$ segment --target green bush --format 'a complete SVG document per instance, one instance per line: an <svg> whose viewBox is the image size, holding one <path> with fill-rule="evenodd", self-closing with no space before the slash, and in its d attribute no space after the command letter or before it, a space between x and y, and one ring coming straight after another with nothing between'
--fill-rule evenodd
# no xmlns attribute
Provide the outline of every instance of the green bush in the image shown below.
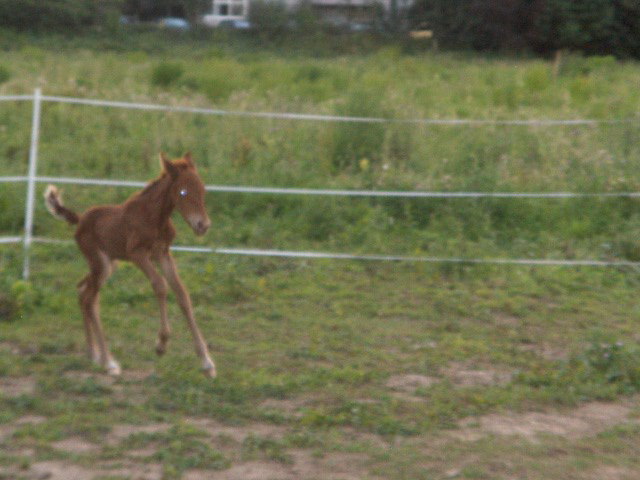
<svg viewBox="0 0 640 480"><path fill-rule="evenodd" d="M11 74L8 68L2 65L0 65L0 84L5 82L8 81L11 76Z"/></svg>
<svg viewBox="0 0 640 480"><path fill-rule="evenodd" d="M342 122L335 124L334 129L332 155L332 165L335 171L350 170L357 171L362 161L366 159L366 164L379 161L381 156L385 133L385 126L381 123ZM343 105L338 106L336 114L340 116L381 118L385 116L380 105L380 95L374 92L370 92L358 89L352 92Z"/></svg>
<svg viewBox="0 0 640 480"><path fill-rule="evenodd" d="M544 90L549 87L551 79L551 73L548 67L542 64L536 64L526 71L524 75L524 85L529 92L539 92Z"/></svg>
<svg viewBox="0 0 640 480"><path fill-rule="evenodd" d="M29 282L19 280L11 284L4 282L0 291L0 322L8 322L16 320L31 308L35 299L35 293L32 286Z"/></svg>
<svg viewBox="0 0 640 480"><path fill-rule="evenodd" d="M615 17L616 3L609 0L585 0L577 3L571 0L549 0L543 3L538 2L541 6L531 20L532 26L531 36L534 43L546 50L566 48L574 50L583 50L595 53L606 51L612 42L615 35Z"/></svg>
<svg viewBox="0 0 640 480"><path fill-rule="evenodd" d="M184 69L181 64L164 62L159 64L153 69L151 77L151 83L156 86L163 87L168 87L177 82L184 73Z"/></svg>
<svg viewBox="0 0 640 480"><path fill-rule="evenodd" d="M15 299L13 296L6 292L0 292L0 322L6 322L13 321L18 315L19 308Z"/></svg>
<svg viewBox="0 0 640 480"><path fill-rule="evenodd" d="M197 82L198 88L213 102L225 101L233 91L238 88L238 84L235 78L225 75L219 74L221 75L209 76L202 79Z"/></svg>
<svg viewBox="0 0 640 480"><path fill-rule="evenodd" d="M306 36L319 34L321 31L321 22L310 1L303 1L291 12L291 24L298 34L306 35Z"/></svg>

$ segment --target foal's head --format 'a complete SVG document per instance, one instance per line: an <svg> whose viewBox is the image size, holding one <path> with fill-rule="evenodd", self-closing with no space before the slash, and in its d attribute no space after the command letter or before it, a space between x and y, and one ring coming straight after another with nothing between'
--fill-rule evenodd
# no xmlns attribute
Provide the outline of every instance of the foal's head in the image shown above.
<svg viewBox="0 0 640 480"><path fill-rule="evenodd" d="M205 187L197 172L190 153L185 154L183 157L173 161L169 160L164 153L160 153L161 163L165 172L172 178L172 182L169 194L174 205L186 221L197 235L203 235L207 231L211 224L211 222L206 211L204 199L205 193Z"/></svg>

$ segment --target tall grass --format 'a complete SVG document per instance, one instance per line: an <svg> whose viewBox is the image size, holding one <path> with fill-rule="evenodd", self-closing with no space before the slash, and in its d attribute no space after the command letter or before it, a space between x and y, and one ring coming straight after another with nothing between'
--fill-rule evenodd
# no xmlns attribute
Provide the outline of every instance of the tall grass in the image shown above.
<svg viewBox="0 0 640 480"><path fill-rule="evenodd" d="M221 373L213 383L198 372L191 339L172 295L168 313L175 321L170 351L159 360L153 352L158 313L152 289L141 271L123 261L102 293L102 313L111 347L128 375L114 382L97 373L83 357L85 344L75 286L88 267L74 246L34 244L31 249L32 282L21 282L23 246L0 247L0 378L11 387L0 394L0 427L9 434L0 440L0 470L11 478L41 474L30 466L42 461L115 467L161 465L163 478L177 478L193 467L195 475L252 462L300 463L301 453L315 462L364 458L366 465L347 474L395 479L457 476L480 478L602 476L602 463L633 468L629 446L639 435L631 424L581 438L540 435L532 452L530 438L493 436L465 443L441 429L455 427L465 417L484 414L565 406L591 400L610 400L640 391L640 352L636 345L639 277L629 269L553 268L284 260L176 253L182 276L192 296L195 312ZM638 131L638 64L570 57L555 76L549 63L539 59L488 58L418 52L409 54L399 45L372 50L316 56L265 48L214 36L196 42L180 35L169 40L143 35L131 45L118 38L15 37L0 37L2 62L12 74L0 87L0 93L30 93L38 85L51 94L253 111L283 111L385 117L395 122L371 125L166 113L48 103L43 104L39 174L144 180L158 175L158 150L177 155L191 149L206 183L309 187L461 191L638 191L640 185ZM418 199L211 194L206 197L214 227L205 238L196 238L179 219L179 243L466 257L640 258L640 217L635 198L527 199ZM0 176L26 173L32 104L5 102L0 103ZM417 118L635 118L629 123L560 127L415 125L396 121ZM0 184L0 235L17 234L23 223L25 184ZM62 185L67 205L79 211L92 204L123 201L133 189ZM38 185L34 234L69 239L74 229L48 215L40 199L44 185ZM168 423L169 430L133 434L119 442L103 441L114 425ZM88 440L96 449L78 454L62 451L55 442L67 438ZM421 374L428 384L397 391L388 381ZM465 385L458 373L497 374L491 385ZM219 432L217 421L246 432L237 441ZM33 386L33 392L12 396L13 377ZM273 423L282 434L257 435ZM211 433L189 425L206 425L213 420ZM495 463L496 444L506 461Z"/></svg>
<svg viewBox="0 0 640 480"><path fill-rule="evenodd" d="M640 186L638 122L592 126L540 127L512 126L429 126L396 122L372 124L276 120L135 111L47 103L43 110L40 156L40 174L147 180L158 174L157 154L160 149L176 155L191 149L207 183L271 186L459 191L573 191L596 192L638 191ZM243 111L287 111L396 119L429 118L638 118L640 98L636 87L640 66L604 58L569 58L555 78L550 65L542 60L475 58L452 54L408 53L389 46L366 55L344 55L329 59L237 49L215 42L186 49L183 44L162 43L162 53L131 51L119 54L68 46L74 56L39 46L19 44L6 52L4 62L11 66L11 76L0 87L0 93L27 93L40 83L49 94L206 106ZM313 248L404 253L425 252L444 255L591 257L635 258L634 242L640 225L635 199L530 200L355 199L210 194L209 206L216 227L210 240L217 244L289 248ZM26 168L30 105L4 103L0 105L0 174L22 174ZM68 186L67 202L80 209L96 202L121 201L131 192L120 189ZM15 187L1 186L2 233L15 232L23 217ZM52 221L39 206L35 227L41 235L67 236L66 227Z"/></svg>

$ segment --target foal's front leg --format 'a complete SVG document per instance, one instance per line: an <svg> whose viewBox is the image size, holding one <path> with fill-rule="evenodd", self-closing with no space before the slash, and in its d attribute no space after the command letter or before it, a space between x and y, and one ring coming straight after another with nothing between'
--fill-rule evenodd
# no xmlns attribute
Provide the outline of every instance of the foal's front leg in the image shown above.
<svg viewBox="0 0 640 480"><path fill-rule="evenodd" d="M196 323L193 313L192 304L188 293L181 281L173 258L168 251L165 255L160 258L160 266L169 284L176 295L177 299L182 311L186 318L194 340L196 352L202 361L202 367L205 374L213 379L216 375L216 370L215 365L210 356L207 345Z"/></svg>
<svg viewBox="0 0 640 480"><path fill-rule="evenodd" d="M131 256L131 261L143 271L150 281L153 289L158 301L160 312L160 329L158 334L158 338L156 346L156 353L160 355L164 354L166 350L166 345L170 335L170 327L167 315L166 296L167 298L167 285L165 280L156 270L148 254L142 253Z"/></svg>

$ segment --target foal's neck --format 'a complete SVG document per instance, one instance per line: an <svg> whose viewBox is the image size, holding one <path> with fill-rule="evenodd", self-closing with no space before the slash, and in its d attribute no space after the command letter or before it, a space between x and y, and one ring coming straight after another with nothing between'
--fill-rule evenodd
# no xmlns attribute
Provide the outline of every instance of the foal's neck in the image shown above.
<svg viewBox="0 0 640 480"><path fill-rule="evenodd" d="M173 183L173 179L170 175L164 174L148 185L130 200L133 202L143 204L148 215L147 221L159 225L163 225L169 221L172 212L175 206L171 198L170 189Z"/></svg>

